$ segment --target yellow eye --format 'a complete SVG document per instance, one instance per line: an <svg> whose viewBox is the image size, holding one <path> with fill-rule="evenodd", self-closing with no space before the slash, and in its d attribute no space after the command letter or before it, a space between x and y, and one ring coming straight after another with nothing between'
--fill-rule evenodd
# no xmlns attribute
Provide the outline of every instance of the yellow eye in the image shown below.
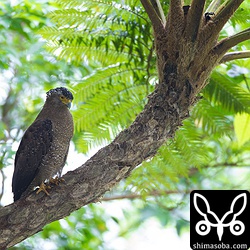
<svg viewBox="0 0 250 250"><path fill-rule="evenodd" d="M60 97L61 100L64 100L65 98L62 94Z"/></svg>

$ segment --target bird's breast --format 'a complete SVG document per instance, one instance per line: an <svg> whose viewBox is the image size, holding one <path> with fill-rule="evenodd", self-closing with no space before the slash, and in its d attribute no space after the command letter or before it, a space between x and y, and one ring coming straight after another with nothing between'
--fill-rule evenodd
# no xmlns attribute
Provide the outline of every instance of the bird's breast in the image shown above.
<svg viewBox="0 0 250 250"><path fill-rule="evenodd" d="M53 131L53 136L60 138L60 140L64 142L66 141L70 141L73 136L74 129L73 120L71 114L69 113L70 114L65 117L60 117L60 119L54 119L56 120L52 121Z"/></svg>

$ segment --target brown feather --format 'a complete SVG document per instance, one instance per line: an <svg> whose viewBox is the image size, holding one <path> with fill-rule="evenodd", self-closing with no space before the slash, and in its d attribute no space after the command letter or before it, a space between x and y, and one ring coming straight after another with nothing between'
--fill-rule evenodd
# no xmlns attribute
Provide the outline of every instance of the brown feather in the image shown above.
<svg viewBox="0 0 250 250"><path fill-rule="evenodd" d="M16 154L15 161L15 167L12 182L12 188L14 195L14 201L15 201L27 195L36 187L40 185L45 181L51 178L56 174L60 176L62 169L64 166L67 158L70 141L73 135L74 126L72 116L68 108L74 96L65 88L59 88L53 89L47 92L47 99L41 111L32 125L26 131L22 139Z"/></svg>
<svg viewBox="0 0 250 250"><path fill-rule="evenodd" d="M12 185L12 190L14 194L14 201L18 200L22 194L28 187L39 171L40 166L42 161L44 157L48 152L50 148L53 139L52 124L51 120L45 119L47 120L40 120L36 121L28 128L23 137L20 144L16 154L15 161L15 168L13 176Z"/></svg>

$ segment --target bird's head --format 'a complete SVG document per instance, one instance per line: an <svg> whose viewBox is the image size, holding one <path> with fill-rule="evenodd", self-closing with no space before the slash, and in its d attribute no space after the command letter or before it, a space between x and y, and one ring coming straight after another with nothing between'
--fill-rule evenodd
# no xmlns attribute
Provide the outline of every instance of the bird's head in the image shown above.
<svg viewBox="0 0 250 250"><path fill-rule="evenodd" d="M53 99L53 101L59 104L63 103L64 104L69 108L71 107L71 103L73 99L73 96L71 92L66 88L62 87L57 87L59 88L52 89L50 90L46 93L47 99Z"/></svg>

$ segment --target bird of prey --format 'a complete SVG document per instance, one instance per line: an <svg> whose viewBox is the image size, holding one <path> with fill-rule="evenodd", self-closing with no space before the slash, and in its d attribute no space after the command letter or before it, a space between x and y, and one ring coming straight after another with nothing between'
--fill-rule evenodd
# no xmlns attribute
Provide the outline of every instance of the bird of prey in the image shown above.
<svg viewBox="0 0 250 250"><path fill-rule="evenodd" d="M72 93L67 89L63 87L48 90L45 104L35 120L25 132L15 156L15 165L12 183L12 190L14 194L14 202L33 191L36 187L41 186L38 192L43 191L48 194L45 183L46 180L52 180L56 174L59 178L63 167L64 167L68 153L69 145L74 129L72 116L69 110L73 97Z"/></svg>

